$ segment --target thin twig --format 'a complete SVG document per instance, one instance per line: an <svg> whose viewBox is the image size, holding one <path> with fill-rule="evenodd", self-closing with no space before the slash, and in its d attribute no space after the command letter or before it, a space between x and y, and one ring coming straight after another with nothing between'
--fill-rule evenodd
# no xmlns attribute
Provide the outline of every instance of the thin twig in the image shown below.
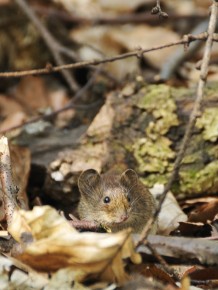
<svg viewBox="0 0 218 290"><path fill-rule="evenodd" d="M100 15L92 17L93 16L82 16L77 14L73 12L69 14L69 12L55 8L39 6L34 6L33 9L38 13L48 18L53 18L57 19L57 18L66 23L76 24L83 25L91 25L89 26L98 25L114 25L131 24L129 23L138 24L144 24L146 23L160 25L160 21L158 21L154 16L144 12L128 14L116 15ZM174 13L173 12L169 15L171 20L181 20L194 21L195 19L199 20L204 19L209 15L202 11L197 11L196 14L191 14L186 13L182 14ZM6 25L8 23L2 23Z"/></svg>
<svg viewBox="0 0 218 290"><path fill-rule="evenodd" d="M177 272L172 268L171 268L162 256L158 254L158 252L153 247L150 242L146 241L146 245L151 252L154 257L159 261L165 271L171 275L174 279L174 280L179 281L180 279L180 278Z"/></svg>
<svg viewBox="0 0 218 290"><path fill-rule="evenodd" d="M176 158L171 176L162 194L156 211L153 217L149 221L145 227L141 235L141 239L138 242L136 247L139 247L146 239L152 225L155 221L160 211L165 198L173 183L176 179L178 175L179 170L187 148L190 141L191 134L196 121L196 119L199 114L200 109L204 94L204 89L206 82L208 71L208 69L213 41L213 36L215 31L217 18L217 10L218 3L214 0L213 1L210 18L208 28L208 35L203 56L201 68L200 77L197 88L196 98L193 109L190 116L189 120L181 146Z"/></svg>
<svg viewBox="0 0 218 290"><path fill-rule="evenodd" d="M62 46L50 33L47 29L40 21L35 13L32 9L26 2L25 0L15 0L15 1L23 11L26 15L33 23L35 25L45 42L52 54L58 66L64 64L64 61L61 55L61 53L67 55L73 59L76 57L74 53L70 50ZM78 86L69 71L62 70L61 72L66 81L70 87L72 91L76 91L78 90Z"/></svg>
<svg viewBox="0 0 218 290"><path fill-rule="evenodd" d="M95 222L79 220L75 221L77 220L69 220L70 225L77 229L82 230L94 231L98 231L100 228L100 226L95 223Z"/></svg>
<svg viewBox="0 0 218 290"><path fill-rule="evenodd" d="M100 59L88 61L84 61L73 63L57 66L49 66L45 68L30 70L24 71L8 72L4 72L0 73L0 77L8 78L11 77L19 77L31 75L48 74L48 73L57 72L62 70L80 68L92 65L92 66L96 66L97 65L116 61L131 57L140 57L146 53L178 45L186 45L193 41L198 40L206 40L207 36L204 35L206 34L201 34L197 35L189 35L189 36L178 41L172 42L167 44L144 49L139 49L126 53L118 55L112 57L108 57ZM214 33L213 38L214 41L218 41L218 36ZM20 0L15 0L18 1L22 1Z"/></svg>

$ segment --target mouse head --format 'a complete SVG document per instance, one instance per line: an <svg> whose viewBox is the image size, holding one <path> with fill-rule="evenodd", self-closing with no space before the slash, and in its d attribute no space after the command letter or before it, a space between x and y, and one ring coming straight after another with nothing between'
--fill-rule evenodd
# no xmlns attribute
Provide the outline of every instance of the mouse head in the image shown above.
<svg viewBox="0 0 218 290"><path fill-rule="evenodd" d="M134 170L129 169L124 172L120 175L110 174L106 174L102 176L94 169L90 169L83 172L80 176L78 182L79 189L81 193L81 204L80 209L84 208L84 204L86 205L86 209L82 213L83 218L87 219L92 219L97 221L102 224L110 226L114 224L119 224L128 221L130 215L131 209L131 197L129 194L130 190L129 189L138 182L138 177Z"/></svg>

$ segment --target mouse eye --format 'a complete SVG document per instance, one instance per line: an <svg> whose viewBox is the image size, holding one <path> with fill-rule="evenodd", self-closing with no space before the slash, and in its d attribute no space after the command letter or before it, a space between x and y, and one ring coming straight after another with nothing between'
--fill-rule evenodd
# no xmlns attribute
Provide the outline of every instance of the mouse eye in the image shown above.
<svg viewBox="0 0 218 290"><path fill-rule="evenodd" d="M106 196L103 201L105 202L103 203L110 203L111 200L110 197Z"/></svg>
<svg viewBox="0 0 218 290"><path fill-rule="evenodd" d="M129 195L127 195L127 201L130 202L131 200Z"/></svg>

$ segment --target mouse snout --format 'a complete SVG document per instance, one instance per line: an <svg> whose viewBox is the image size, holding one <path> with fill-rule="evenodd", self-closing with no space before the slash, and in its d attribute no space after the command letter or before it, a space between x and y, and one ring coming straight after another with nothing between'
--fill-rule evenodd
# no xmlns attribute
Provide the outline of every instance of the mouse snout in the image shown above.
<svg viewBox="0 0 218 290"><path fill-rule="evenodd" d="M115 222L120 223L121 223L125 221L129 218L128 212L125 210L123 211L121 211L117 213L117 219L116 217L117 221Z"/></svg>
<svg viewBox="0 0 218 290"><path fill-rule="evenodd" d="M121 215L120 219L122 223L123 222L126 221L128 218L128 214L126 214L128 213Z"/></svg>

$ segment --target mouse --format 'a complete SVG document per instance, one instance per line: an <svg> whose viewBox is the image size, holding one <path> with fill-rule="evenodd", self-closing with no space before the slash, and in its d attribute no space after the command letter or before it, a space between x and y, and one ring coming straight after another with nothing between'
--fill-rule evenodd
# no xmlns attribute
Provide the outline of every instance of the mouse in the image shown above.
<svg viewBox="0 0 218 290"><path fill-rule="evenodd" d="M132 169L128 169L120 174L110 172L103 174L99 174L99 172L94 169L89 169L82 172L78 180L78 187L81 195L77 210L80 220L91 221L104 228L112 232L116 232L131 227L133 233L141 233L145 225L154 213L156 207L154 198L150 192L140 180L136 172Z"/></svg>

